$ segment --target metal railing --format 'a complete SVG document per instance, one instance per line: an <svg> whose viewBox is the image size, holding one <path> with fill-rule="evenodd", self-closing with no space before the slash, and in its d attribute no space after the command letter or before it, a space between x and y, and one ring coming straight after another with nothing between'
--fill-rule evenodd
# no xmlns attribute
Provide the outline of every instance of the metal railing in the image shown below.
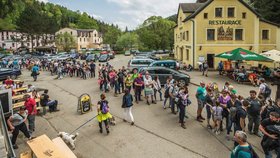
<svg viewBox="0 0 280 158"><path fill-rule="evenodd" d="M4 140L7 156L9 158L16 158L16 155L13 148L11 141L9 137L8 129L6 124L6 120L4 115L1 103L0 101L0 129L1 129L0 131L2 134L4 138Z"/></svg>

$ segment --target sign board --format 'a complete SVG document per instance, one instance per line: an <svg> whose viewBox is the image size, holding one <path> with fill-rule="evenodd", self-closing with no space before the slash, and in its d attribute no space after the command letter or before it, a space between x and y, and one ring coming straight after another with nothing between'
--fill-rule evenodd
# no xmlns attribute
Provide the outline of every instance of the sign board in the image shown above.
<svg viewBox="0 0 280 158"><path fill-rule="evenodd" d="M209 20L209 25L241 25L241 20Z"/></svg>
<svg viewBox="0 0 280 158"><path fill-rule="evenodd" d="M9 113L13 112L12 111L12 93L11 89L4 89L6 90L1 90L0 93L0 98L1 104L3 111L4 114Z"/></svg>
<svg viewBox="0 0 280 158"><path fill-rule="evenodd" d="M199 62L204 62L205 61L205 57L203 56L199 56Z"/></svg>
<svg viewBox="0 0 280 158"><path fill-rule="evenodd" d="M233 28L227 27L226 29L222 26L218 28L218 32L217 37L218 40L233 40Z"/></svg>

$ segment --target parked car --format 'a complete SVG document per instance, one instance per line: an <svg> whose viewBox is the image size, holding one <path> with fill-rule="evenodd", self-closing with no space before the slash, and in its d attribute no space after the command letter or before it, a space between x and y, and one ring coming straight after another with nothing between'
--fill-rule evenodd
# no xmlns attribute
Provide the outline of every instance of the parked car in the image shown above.
<svg viewBox="0 0 280 158"><path fill-rule="evenodd" d="M89 54L86 59L86 62L91 62L92 61L96 62L97 58L96 60L95 54Z"/></svg>
<svg viewBox="0 0 280 158"><path fill-rule="evenodd" d="M153 67L158 66L161 67L165 67L176 70L177 66L176 68L176 61L172 60L163 60L159 61L155 61L148 66Z"/></svg>
<svg viewBox="0 0 280 158"><path fill-rule="evenodd" d="M110 51L109 54L110 59L114 59L115 57L115 53L112 51Z"/></svg>
<svg viewBox="0 0 280 158"><path fill-rule="evenodd" d="M0 79L1 81L6 79L7 77L8 76L9 76L13 79L15 79L19 76L21 75L21 70L19 69L2 68L0 70Z"/></svg>
<svg viewBox="0 0 280 158"><path fill-rule="evenodd" d="M133 59L129 60L128 65L128 69L131 71L136 68L137 69L141 68L142 67L148 67L154 60L147 58L143 58L145 59Z"/></svg>
<svg viewBox="0 0 280 158"><path fill-rule="evenodd" d="M70 55L63 54L65 55L61 55L57 57L57 60L61 60L59 61L64 60L68 60L72 59L68 56Z"/></svg>
<svg viewBox="0 0 280 158"><path fill-rule="evenodd" d="M99 62L106 62L110 60L110 56L107 54L101 54L99 58Z"/></svg>
<svg viewBox="0 0 280 158"><path fill-rule="evenodd" d="M126 56L130 56L131 54L131 52L129 51L125 51L124 55Z"/></svg>
<svg viewBox="0 0 280 158"><path fill-rule="evenodd" d="M169 68L163 67L144 67L140 69L139 72L140 73L144 75L145 72L148 71L150 75L154 78L157 74L162 85L166 84L166 81L169 76L172 75L174 79L178 81L178 86L181 87L188 85L190 82L190 76L188 74L174 70Z"/></svg>

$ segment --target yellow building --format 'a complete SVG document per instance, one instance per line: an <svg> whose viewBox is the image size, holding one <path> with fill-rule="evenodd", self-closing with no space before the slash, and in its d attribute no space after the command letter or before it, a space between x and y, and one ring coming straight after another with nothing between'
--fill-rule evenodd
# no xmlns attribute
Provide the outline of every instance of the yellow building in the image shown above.
<svg viewBox="0 0 280 158"><path fill-rule="evenodd" d="M269 50L276 49L280 50L280 25L268 21L264 19L246 3L241 0L209 0L204 3L179 3L177 24L174 30L174 45L175 57L176 59L188 64L194 65L195 68L199 68L197 63L202 61L207 60L210 68L216 68L221 58L214 58L215 55L238 48L240 47L257 53L261 53Z"/></svg>
<svg viewBox="0 0 280 158"><path fill-rule="evenodd" d="M62 34L66 32L73 36L75 40L77 43L77 50L85 49L96 48L102 48L103 39L101 33L100 34L97 30L91 29L78 29L66 28L62 28L64 29L60 29L56 34Z"/></svg>

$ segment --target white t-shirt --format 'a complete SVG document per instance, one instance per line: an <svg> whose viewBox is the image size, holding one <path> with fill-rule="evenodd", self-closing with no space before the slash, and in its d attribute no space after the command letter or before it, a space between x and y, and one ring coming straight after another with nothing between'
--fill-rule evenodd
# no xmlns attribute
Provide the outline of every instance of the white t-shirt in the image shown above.
<svg viewBox="0 0 280 158"><path fill-rule="evenodd" d="M266 84L265 83L261 83L259 88L260 92L260 93L264 93L265 92Z"/></svg>

